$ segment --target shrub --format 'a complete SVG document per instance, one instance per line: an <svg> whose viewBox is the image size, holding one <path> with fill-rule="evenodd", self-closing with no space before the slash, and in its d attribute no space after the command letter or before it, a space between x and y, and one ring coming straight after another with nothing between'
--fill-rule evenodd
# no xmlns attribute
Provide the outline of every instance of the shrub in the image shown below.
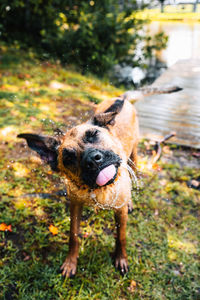
<svg viewBox="0 0 200 300"><path fill-rule="evenodd" d="M1 6L1 10L3 17L1 22L2 34L3 39L9 42L15 40L19 41L24 45L34 47L46 58L50 56L57 58L66 63L74 63L80 66L84 72L90 71L96 74L102 75L110 69L114 64L121 63L136 65L140 65L140 58L135 56L137 44L146 39L146 37L140 33L145 22L134 17L134 13L137 9L136 1L131 0L127 1L101 0L80 1L62 0L50 0L46 1L32 0L18 0L12 1L4 0ZM156 42L149 47L142 47L143 57L151 55L156 46ZM163 42L160 38L161 44L162 48Z"/></svg>

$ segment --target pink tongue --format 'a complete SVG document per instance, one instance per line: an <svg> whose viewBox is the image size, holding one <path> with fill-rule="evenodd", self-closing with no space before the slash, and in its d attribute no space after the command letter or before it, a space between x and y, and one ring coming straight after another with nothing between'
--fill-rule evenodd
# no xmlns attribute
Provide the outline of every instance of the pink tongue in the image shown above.
<svg viewBox="0 0 200 300"><path fill-rule="evenodd" d="M96 183L97 185L102 186L104 185L108 182L114 177L116 173L116 169L114 165L113 164L109 166L100 171L99 175L97 176Z"/></svg>

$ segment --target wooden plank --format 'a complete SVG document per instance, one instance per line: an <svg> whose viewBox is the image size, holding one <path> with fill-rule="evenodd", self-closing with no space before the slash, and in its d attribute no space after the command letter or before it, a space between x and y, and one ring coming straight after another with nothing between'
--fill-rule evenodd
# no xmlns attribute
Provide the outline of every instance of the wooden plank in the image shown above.
<svg viewBox="0 0 200 300"><path fill-rule="evenodd" d="M174 85L181 86L183 90L174 94L156 95L145 98L135 104L139 117L140 129L141 137L144 137L152 139L159 139L164 137L164 136L172 131L176 131L176 136L169 141L177 144L196 148L200 148L200 60L180 60L160 76L152 86L159 87Z"/></svg>

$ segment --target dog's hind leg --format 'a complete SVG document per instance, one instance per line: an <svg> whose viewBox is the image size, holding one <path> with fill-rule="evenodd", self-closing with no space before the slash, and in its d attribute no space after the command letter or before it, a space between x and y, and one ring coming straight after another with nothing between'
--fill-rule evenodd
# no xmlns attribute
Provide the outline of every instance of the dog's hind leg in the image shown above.
<svg viewBox="0 0 200 300"><path fill-rule="evenodd" d="M79 232L80 223L82 208L82 206L78 204L74 204L72 201L70 204L70 216L71 220L70 225L70 233L69 248L69 252L67 257L65 261L61 267L62 273L62 275L68 277L72 277L75 275L77 267L77 263L79 246L78 236Z"/></svg>
<svg viewBox="0 0 200 300"><path fill-rule="evenodd" d="M133 211L133 206L132 199L130 199L128 203L128 212L130 215Z"/></svg>
<svg viewBox="0 0 200 300"><path fill-rule="evenodd" d="M130 157L128 161L128 165L132 168L133 172L136 172L137 170L137 147L135 147L137 146L133 147ZM133 205L132 200L131 198L128 203L128 213L132 213L133 209Z"/></svg>
<svg viewBox="0 0 200 300"><path fill-rule="evenodd" d="M122 208L115 211L115 218L117 231L116 246L114 256L114 263L116 268L119 269L120 272L123 276L127 271L128 273L128 264L126 250L126 227L128 216L128 210L127 206L122 207Z"/></svg>
<svg viewBox="0 0 200 300"><path fill-rule="evenodd" d="M132 150L131 155L130 155L128 163L135 173L137 170L137 161L138 163L137 154L137 148L135 145Z"/></svg>

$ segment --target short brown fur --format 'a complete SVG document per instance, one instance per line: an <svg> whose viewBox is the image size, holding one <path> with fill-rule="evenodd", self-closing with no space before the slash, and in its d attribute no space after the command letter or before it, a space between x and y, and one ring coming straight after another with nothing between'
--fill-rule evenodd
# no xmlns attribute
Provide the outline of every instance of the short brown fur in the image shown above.
<svg viewBox="0 0 200 300"><path fill-rule="evenodd" d="M94 118L84 123L69 130L64 136L59 139L55 139L55 151L52 145L49 149L47 138L39 136L27 134L22 134L18 136L26 139L30 148L39 153L41 157L51 165L59 170L64 177L67 191L67 195L70 200L70 213L71 219L70 230L69 251L68 255L61 268L64 276L70 277L76 274L79 246L78 235L82 209L84 205L89 205L97 206L104 209L113 209L115 213L115 217L117 230L117 235L114 256L114 261L115 267L119 269L122 274L128 272L128 266L126 250L126 226L128 215L128 207L131 203L131 182L127 166L130 157L136 166L137 158L138 128L138 123L135 109L128 101L120 102L122 100L118 98L119 104L123 106L116 111L105 113L116 101L116 99L103 102L96 106ZM87 149L93 149L96 151L112 151L121 159L121 163L118 169L116 177L110 184L101 187L97 186L92 188L85 183L82 177L81 163L83 154ZM99 139L97 143L84 143L84 135L89 130L98 130ZM63 156L65 149L76 152L75 163L66 167ZM98 115L101 115L101 122L105 115L109 122L105 126L94 124L94 119L98 121ZM39 151L37 147L41 147Z"/></svg>

